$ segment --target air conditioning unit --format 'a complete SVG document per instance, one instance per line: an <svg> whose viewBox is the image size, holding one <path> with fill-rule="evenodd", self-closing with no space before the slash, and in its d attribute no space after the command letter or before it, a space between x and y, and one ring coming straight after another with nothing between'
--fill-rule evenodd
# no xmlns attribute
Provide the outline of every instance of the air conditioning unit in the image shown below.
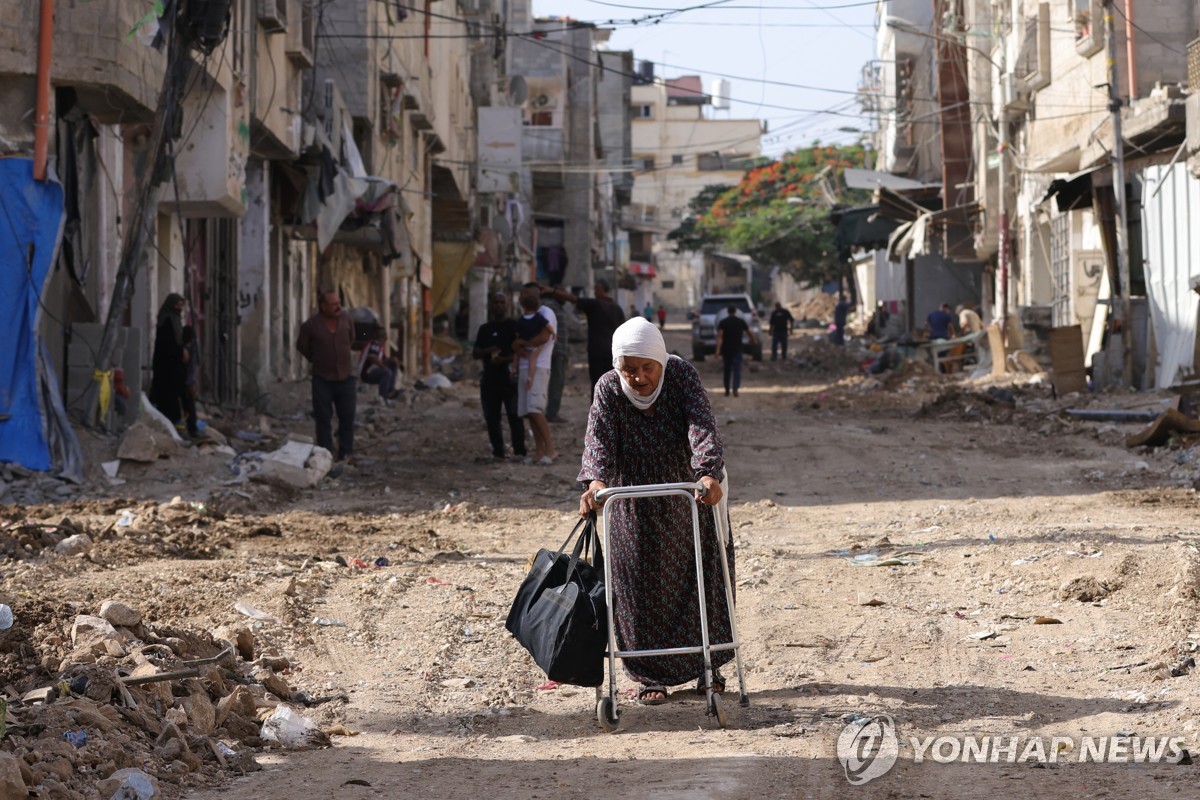
<svg viewBox="0 0 1200 800"><path fill-rule="evenodd" d="M288 18L287 11L288 0L258 0L258 18L259 22L267 33L278 33L286 31Z"/></svg>
<svg viewBox="0 0 1200 800"><path fill-rule="evenodd" d="M1004 104L1003 111L1011 113L1017 113L1027 111L1031 108L1030 96L1031 92L1027 83L1010 72L1002 76L1004 92Z"/></svg>
<svg viewBox="0 0 1200 800"><path fill-rule="evenodd" d="M302 0L300 24L291 26L288 31L286 53L289 58L300 66L306 68L314 67L314 60L316 27L313 7L306 0Z"/></svg>
<svg viewBox="0 0 1200 800"><path fill-rule="evenodd" d="M556 95L548 93L535 93L530 98L530 105L535 109L551 109L557 107L558 103Z"/></svg>

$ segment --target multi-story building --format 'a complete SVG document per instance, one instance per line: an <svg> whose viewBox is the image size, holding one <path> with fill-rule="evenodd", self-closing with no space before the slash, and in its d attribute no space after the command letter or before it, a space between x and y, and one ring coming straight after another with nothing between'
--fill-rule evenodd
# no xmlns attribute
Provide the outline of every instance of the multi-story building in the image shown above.
<svg viewBox="0 0 1200 800"><path fill-rule="evenodd" d="M135 267L127 313L121 316L114 361L135 393L147 382L157 310L169 292L185 294L200 343L202 396L219 405L267 407L275 379L296 379L308 370L294 349L297 327L315 308L318 289L337 291L346 307L369 306L392 334L409 376L429 370L434 318L457 304L464 272L477 260L479 221L474 185L477 88L471 81L505 56L472 3L425 9L376 0L241 0L176 2L162 22L145 18L146 7L128 0L102 0L80 5L57 4L42 42L26 33L41 28L36 2L13 5L19 18L0 32L0 98L0 151L7 155L32 152L37 127L49 132L50 176L65 187L63 269L54 271L39 298L46 310L40 329L71 400L85 398L139 198L156 177L144 258L125 258ZM189 68L168 99L160 98L171 40L170 14L178 12ZM51 85L46 124L35 126L27 113L41 84ZM155 172L154 130L162 119L170 119L163 167ZM49 44L54 52L46 75L36 72L39 52Z"/></svg>
<svg viewBox="0 0 1200 800"><path fill-rule="evenodd" d="M906 121L932 120L935 127L912 142L938 142L941 203L925 216L924 243L897 236L904 248L940 251L954 266L977 259L984 267L979 298L986 316L1000 324L1009 349L1040 349L1049 329L1077 325L1095 384L1131 380L1135 386L1168 385L1196 371L1197 295L1192 289L1192 267L1200 253L1200 181L1189 174L1184 154L1197 152L1199 139L1185 141L1187 106L1190 102L1200 131L1200 102L1193 93L1200 81L1200 10L1194 0L1136 3L1125 0L1006 0L938 0L933 6L913 0L880 0L880 62L869 71L877 94L879 169L927 182L934 176L917 149L915 166L907 161ZM891 290L916 301L910 289L893 280ZM1115 139L1113 108L1119 110L1121 141ZM1117 150L1123 151L1124 172L1116 176ZM920 53L907 84L908 58ZM920 87L923 74L935 78L929 90ZM898 243L893 242L885 261L894 263ZM916 111L927 94L935 108ZM922 309L909 322L919 323Z"/></svg>
<svg viewBox="0 0 1200 800"><path fill-rule="evenodd" d="M630 271L638 291L633 301L639 309L647 302L662 303L674 309L695 308L702 292L703 258L700 254L677 252L665 235L678 226L689 212L688 203L708 185L735 185L743 175L745 164L761 154L762 123L755 119L723 119L716 115L730 108L728 82L715 81L716 92L705 92L700 77L693 75L667 79L655 79L652 62L642 61L631 94L633 177L632 201L622 220L629 235Z"/></svg>

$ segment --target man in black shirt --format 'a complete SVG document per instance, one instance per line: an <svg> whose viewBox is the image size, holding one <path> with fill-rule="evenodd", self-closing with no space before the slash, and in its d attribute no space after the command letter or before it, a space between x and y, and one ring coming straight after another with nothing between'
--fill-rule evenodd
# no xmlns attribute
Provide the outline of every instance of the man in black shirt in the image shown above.
<svg viewBox="0 0 1200 800"><path fill-rule="evenodd" d="M788 337L794 327L794 318L788 310L784 309L780 302L775 302L775 308L769 319L769 325L772 338L771 355L771 360L776 361L777 346L782 348L782 358L786 361L787 357Z"/></svg>
<svg viewBox="0 0 1200 800"><path fill-rule="evenodd" d="M514 455L520 457L526 456L524 423L517 413L517 384L512 375L513 345L517 335L516 320L508 317L509 305L507 295L497 291L489 300L489 322L482 324L476 334L473 357L483 361L480 388L481 405L494 457L502 460L505 456L505 447L502 432L500 412L503 406L508 418Z"/></svg>
<svg viewBox="0 0 1200 800"><path fill-rule="evenodd" d="M611 346L613 334L618 327L625 322L625 315L620 308L611 298L607 281L600 279L594 283L594 298L578 297L558 288L543 289L543 293L552 296L560 302L569 302L575 304L576 308L585 315L588 325L588 335L587 346L590 382L593 390L599 378L612 369L613 360Z"/></svg>
<svg viewBox="0 0 1200 800"><path fill-rule="evenodd" d="M746 322L737 315L737 308L731 304L727 309L728 316L718 323L716 348L724 362L723 374L725 395L729 396L732 387L733 396L737 396L741 381L741 365L743 354L743 335L748 335L752 345L757 345L757 340Z"/></svg>

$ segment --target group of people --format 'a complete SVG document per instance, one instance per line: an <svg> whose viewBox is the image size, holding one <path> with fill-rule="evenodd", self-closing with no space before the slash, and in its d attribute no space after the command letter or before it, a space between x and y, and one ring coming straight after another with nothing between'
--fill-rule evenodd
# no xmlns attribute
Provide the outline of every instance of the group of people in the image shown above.
<svg viewBox="0 0 1200 800"><path fill-rule="evenodd" d="M489 302L489 321L479 327L472 356L483 361L480 388L481 404L494 459L506 458L501 419L502 409L509 422L513 456L527 463L545 465L553 464L558 456L550 429L547 409L561 397L562 381L551 382L554 348L560 348L558 315L542 301L543 296L574 305L588 320L587 354L592 387L611 367L611 344L613 333L625 320L623 312L610 296L608 283L600 279L594 286L594 298L578 297L559 288L544 288L536 283L526 284L520 291L518 302L523 313L518 320L509 319L509 297L500 291L492 295ZM526 453L524 428L526 418L534 435L535 453L530 455Z"/></svg>
<svg viewBox="0 0 1200 800"><path fill-rule="evenodd" d="M494 456L505 457L500 409L508 415L513 454L529 463L550 464L558 457L545 416L552 354L560 333L557 317L542 301L543 295L574 305L588 320L587 348L592 397L578 479L583 487L578 510L585 516L597 510L596 492L608 486L695 481L704 487L697 499L715 511L700 517L708 630L713 643L732 641L732 625L720 566L715 513L725 514L723 445L701 378L691 363L667 354L660 327L641 315L627 320L603 281L597 281L592 299L527 283L519 293L520 317L510 318L510 297L498 291L489 298L489 320L478 329L473 355L484 363L479 392ZM696 645L701 639L697 583L690 507L676 497L614 502L609 510L609 544L614 563L615 632L621 650L653 650ZM318 443L344 461L353 455L357 381L377 385L385 400L395 396L397 369L380 331L368 338L356 366L354 357L355 327L335 292L321 292L317 312L302 324L296 347L311 365L312 405ZM160 309L154 353L153 403L170 418L194 431L198 359L194 333L183 323L184 297L171 294ZM638 701L649 705L665 702L671 687L695 680L698 693L706 690L703 657L695 653L625 660L626 672L639 684ZM746 324L732 312L719 333L725 353L739 353ZM717 669L734 657L729 650L712 653L713 691L723 692L725 680ZM527 455L523 419L528 418L535 440L535 454ZM733 581L733 541L725 542ZM336 448L331 424L335 413L338 420Z"/></svg>

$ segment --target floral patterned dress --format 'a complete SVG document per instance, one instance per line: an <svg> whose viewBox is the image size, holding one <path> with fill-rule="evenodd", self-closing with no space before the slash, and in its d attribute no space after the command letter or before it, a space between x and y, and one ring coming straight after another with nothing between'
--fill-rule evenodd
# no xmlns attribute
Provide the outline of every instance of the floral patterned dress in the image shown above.
<svg viewBox="0 0 1200 800"><path fill-rule="evenodd" d="M664 387L650 412L638 411L622 392L617 371L607 372L597 383L588 422L579 480L586 483L596 479L612 486L698 481L703 475L720 479L724 471L723 448L706 392L693 365L672 356L663 371ZM702 645L690 503L681 496L612 501L606 504L613 585L612 592L617 643L620 650L643 650ZM729 643L732 638L713 511L702 504L699 511L710 644ZM625 672L641 684L672 686L696 680L703 674L703 657L700 653L623 659ZM714 668L733 659L732 650L712 653ZM733 580L732 539L726 545Z"/></svg>

